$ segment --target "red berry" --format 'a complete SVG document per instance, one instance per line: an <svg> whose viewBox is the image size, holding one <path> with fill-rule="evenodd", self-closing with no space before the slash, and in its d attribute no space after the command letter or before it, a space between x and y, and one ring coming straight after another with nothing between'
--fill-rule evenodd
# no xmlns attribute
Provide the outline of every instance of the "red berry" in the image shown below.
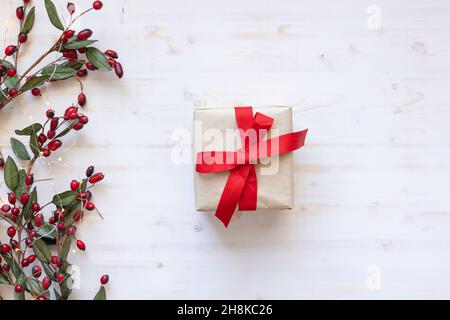
<svg viewBox="0 0 450 320"><path fill-rule="evenodd" d="M67 38L67 40L73 37L75 33L75 31L73 30L66 30L63 35L66 40Z"/></svg>
<svg viewBox="0 0 450 320"><path fill-rule="evenodd" d="M86 69L82 69L82 70L77 71L77 77L81 78L87 76L88 73Z"/></svg>
<svg viewBox="0 0 450 320"><path fill-rule="evenodd" d="M15 204L17 199L15 193L8 193L8 202L13 205Z"/></svg>
<svg viewBox="0 0 450 320"><path fill-rule="evenodd" d="M45 277L42 281L42 287L45 289L43 290L48 290L50 288L52 281L49 277Z"/></svg>
<svg viewBox="0 0 450 320"><path fill-rule="evenodd" d="M1 247L1 252L4 254L8 254L11 250L10 246L6 244L3 244Z"/></svg>
<svg viewBox="0 0 450 320"><path fill-rule="evenodd" d="M112 58L108 58L108 62L111 68L114 68L115 64L115 60Z"/></svg>
<svg viewBox="0 0 450 320"><path fill-rule="evenodd" d="M94 172L95 169L94 166L89 166L86 171L86 175L88 178L91 177Z"/></svg>
<svg viewBox="0 0 450 320"><path fill-rule="evenodd" d="M48 145L48 149L51 151L55 151L59 149L62 145L62 141L60 140L55 140L51 141Z"/></svg>
<svg viewBox="0 0 450 320"><path fill-rule="evenodd" d="M8 90L8 94L10 97L14 97L16 96L18 92L17 89L13 88L12 88Z"/></svg>
<svg viewBox="0 0 450 320"><path fill-rule="evenodd" d="M16 233L16 229L15 228L11 226L11 228L10 226L7 230L7 235L11 238L13 238L14 237Z"/></svg>
<svg viewBox="0 0 450 320"><path fill-rule="evenodd" d="M45 134L41 134L38 136L38 140L41 145L43 145L47 140L47 138Z"/></svg>
<svg viewBox="0 0 450 320"><path fill-rule="evenodd" d="M70 184L70 187L72 191L74 191L78 190L79 186L79 182L75 180L72 180Z"/></svg>
<svg viewBox="0 0 450 320"><path fill-rule="evenodd" d="M61 273L57 275L57 279L58 283L62 283L63 282L65 278L64 274L61 274Z"/></svg>
<svg viewBox="0 0 450 320"><path fill-rule="evenodd" d="M23 285L19 284L18 283L15 287L15 292L17 293L21 293L25 290L24 289Z"/></svg>
<svg viewBox="0 0 450 320"><path fill-rule="evenodd" d="M24 7L22 6L18 7L17 7L16 11L16 15L17 19L22 20L24 19Z"/></svg>
<svg viewBox="0 0 450 320"><path fill-rule="evenodd" d="M29 259L24 258L21 263L22 267L28 267L30 263L28 260Z"/></svg>
<svg viewBox="0 0 450 320"><path fill-rule="evenodd" d="M28 233L28 237L31 239L37 238L38 237L38 233L34 230L30 230Z"/></svg>
<svg viewBox="0 0 450 320"><path fill-rule="evenodd" d="M102 173L98 173L94 175L89 178L89 182L93 184L97 183L103 180L104 178L104 174Z"/></svg>
<svg viewBox="0 0 450 320"><path fill-rule="evenodd" d="M116 64L115 62L114 68L115 72L119 79L121 79L122 78L124 74L122 66L120 62L116 61Z"/></svg>
<svg viewBox="0 0 450 320"><path fill-rule="evenodd" d="M32 95L35 96L41 96L41 90L38 88L33 88L31 91Z"/></svg>
<svg viewBox="0 0 450 320"><path fill-rule="evenodd" d="M5 51L5 55L9 56L13 55L16 51L17 47L14 45L10 45L6 47Z"/></svg>
<svg viewBox="0 0 450 320"><path fill-rule="evenodd" d="M73 15L75 12L75 5L73 3L69 2L67 4L67 9L70 15Z"/></svg>
<svg viewBox="0 0 450 320"><path fill-rule="evenodd" d="M109 281L109 275L102 275L100 279L100 283L103 285L106 285Z"/></svg>
<svg viewBox="0 0 450 320"><path fill-rule="evenodd" d="M73 225L71 226L67 229L67 232L69 236L75 236L77 230L76 226Z"/></svg>
<svg viewBox="0 0 450 320"><path fill-rule="evenodd" d="M49 130L47 133L47 137L48 139L52 139L56 136L56 132L52 130Z"/></svg>
<svg viewBox="0 0 450 320"><path fill-rule="evenodd" d="M82 123L78 122L79 123L76 123L73 127L74 130L78 131L82 129L83 129L84 125Z"/></svg>
<svg viewBox="0 0 450 320"><path fill-rule="evenodd" d="M1 210L6 213L10 211L11 210L11 206L7 204L3 205L3 207L2 205Z"/></svg>
<svg viewBox="0 0 450 320"><path fill-rule="evenodd" d="M31 263L35 262L36 258L36 255L31 255L27 258L30 263Z"/></svg>
<svg viewBox="0 0 450 320"><path fill-rule="evenodd" d="M18 216L20 213L20 209L16 207L14 207L13 209L12 207L11 214L14 216Z"/></svg>
<svg viewBox="0 0 450 320"><path fill-rule="evenodd" d="M89 118L86 116L83 115L79 117L79 122L83 124L84 125L85 125L89 122Z"/></svg>
<svg viewBox="0 0 450 320"><path fill-rule="evenodd" d="M39 266L34 266L32 269L32 276L35 278L39 278L42 274L42 268Z"/></svg>
<svg viewBox="0 0 450 320"><path fill-rule="evenodd" d="M68 58L66 59L77 60L78 58L78 54L76 50L67 50L63 52L63 57Z"/></svg>
<svg viewBox="0 0 450 320"><path fill-rule="evenodd" d="M100 1L94 1L93 3L93 7L95 10L99 10L102 9L103 5L104 4Z"/></svg>
<svg viewBox="0 0 450 320"><path fill-rule="evenodd" d="M94 71L96 70L95 66L90 62L87 62L86 64L86 68L89 70Z"/></svg>
<svg viewBox="0 0 450 320"><path fill-rule="evenodd" d="M51 153L48 149L44 149L42 155L43 153L43 156L47 158L50 157Z"/></svg>
<svg viewBox="0 0 450 320"><path fill-rule="evenodd" d="M69 119L73 120L78 117L78 108L72 106L68 108L67 108L65 112L64 117L66 120ZM75 118L74 116L75 114Z"/></svg>
<svg viewBox="0 0 450 320"><path fill-rule="evenodd" d="M31 207L31 208L33 212L37 212L41 210L39 209L41 209L39 204L37 203L33 203Z"/></svg>
<svg viewBox="0 0 450 320"><path fill-rule="evenodd" d="M2 267L4 271L5 270L7 272L11 271L10 270L10 266L8 264L4 264Z"/></svg>
<svg viewBox="0 0 450 320"><path fill-rule="evenodd" d="M86 200L88 196L88 193L86 192L82 192L78 194L77 194L76 198L81 201L82 200Z"/></svg>
<svg viewBox="0 0 450 320"><path fill-rule="evenodd" d="M27 33L22 32L22 34L21 32L18 36L18 42L22 44L26 42L28 38L28 37Z"/></svg>
<svg viewBox="0 0 450 320"><path fill-rule="evenodd" d="M116 51L112 50L107 50L103 53L106 55L114 59L115 59L119 58L118 53Z"/></svg>
<svg viewBox="0 0 450 320"><path fill-rule="evenodd" d="M42 226L44 221L44 217L43 214L38 214L34 216L34 225L39 228L40 227Z"/></svg>
<svg viewBox="0 0 450 320"><path fill-rule="evenodd" d="M12 68L10 69L8 69L7 72L8 77L14 77L16 74L16 70Z"/></svg>
<svg viewBox="0 0 450 320"><path fill-rule="evenodd" d="M78 40L83 41L89 39L92 35L93 34L92 30L88 29L83 29L85 30L80 31L77 36Z"/></svg>
<svg viewBox="0 0 450 320"><path fill-rule="evenodd" d="M59 264L58 263L58 259L60 259L60 257L58 256L52 256L51 259L51 263L55 265Z"/></svg>
<svg viewBox="0 0 450 320"><path fill-rule="evenodd" d="M29 199L29 195L25 193L21 195L20 199L21 203L25 205L27 202L28 204Z"/></svg>
<svg viewBox="0 0 450 320"><path fill-rule="evenodd" d="M60 231L65 231L66 229L66 225L62 222L58 222L57 225L57 229Z"/></svg>
<svg viewBox="0 0 450 320"><path fill-rule="evenodd" d="M87 202L85 206L85 208L89 211L91 211L95 209L95 204L91 202Z"/></svg>
<svg viewBox="0 0 450 320"><path fill-rule="evenodd" d="M59 118L55 117L51 119L50 124L50 129L51 131L55 131L57 129L59 122Z"/></svg>
<svg viewBox="0 0 450 320"><path fill-rule="evenodd" d="M51 109L48 109L46 112L46 114L47 118L51 119L52 118L55 116L55 111Z"/></svg>
<svg viewBox="0 0 450 320"><path fill-rule="evenodd" d="M25 245L28 247L32 247L33 241L31 239L27 238L25 240Z"/></svg>
<svg viewBox="0 0 450 320"><path fill-rule="evenodd" d="M81 220L82 216L82 215L81 211L77 211L73 216L73 221L75 222L79 222Z"/></svg>
<svg viewBox="0 0 450 320"><path fill-rule="evenodd" d="M79 240L77 240L76 244L79 250L85 251L86 250L86 246L83 241Z"/></svg>
<svg viewBox="0 0 450 320"><path fill-rule="evenodd" d="M30 175L26 175L25 180L25 184L28 186L32 185L34 181L34 175L32 174L28 174Z"/></svg>
<svg viewBox="0 0 450 320"><path fill-rule="evenodd" d="M82 107L84 107L86 104L87 100L86 95L82 92L81 92L78 97L78 104Z"/></svg>

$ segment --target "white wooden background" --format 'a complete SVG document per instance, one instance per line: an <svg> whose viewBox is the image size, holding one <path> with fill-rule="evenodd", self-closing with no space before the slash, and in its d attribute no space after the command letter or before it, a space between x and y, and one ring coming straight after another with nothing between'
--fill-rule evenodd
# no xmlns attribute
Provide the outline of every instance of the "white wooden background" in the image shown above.
<svg viewBox="0 0 450 320"><path fill-rule="evenodd" d="M86 254L74 253L73 258L82 270L81 289L76 291L76 298L91 299L98 288L98 276L110 273L109 297L117 299L204 298L449 298L450 291L450 3L444 0L296 1L262 0L192 1L105 0L104 11L82 19L80 28L91 27L102 49L113 48L119 50L126 74L121 82L108 74L92 75L85 83L89 101L87 112L93 122L80 135L74 147L60 154L62 161L53 164L56 191L61 191L91 163L106 173L108 179L97 189L95 201L105 217L104 222L92 214L78 233L88 246ZM274 212L240 215L227 231L212 215L195 213L191 165L176 165L171 160L173 130L191 130L192 106L231 106L237 105L290 105L294 107L296 129L310 128L308 146L295 154L295 208L289 213ZM0 143L6 153L11 130L30 123L29 117L39 119L49 103L61 112L77 95L76 84L51 85L42 98L22 97L11 108L1 111ZM57 34L46 19L42 1L33 0L39 17L24 59L29 62L47 47ZM0 24L10 40L15 36L14 9L18 1L1 0ZM44 162L37 178L52 176ZM67 1L55 0L63 13ZM84 8L92 1L77 1Z"/></svg>

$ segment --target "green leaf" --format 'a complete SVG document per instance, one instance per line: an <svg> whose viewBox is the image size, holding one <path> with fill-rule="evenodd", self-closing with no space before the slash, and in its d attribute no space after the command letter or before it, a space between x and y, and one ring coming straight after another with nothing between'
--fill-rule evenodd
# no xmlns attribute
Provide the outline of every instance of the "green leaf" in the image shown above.
<svg viewBox="0 0 450 320"><path fill-rule="evenodd" d="M35 7L32 7L27 16L24 22L22 27L21 32L25 33L29 33L32 29L35 21Z"/></svg>
<svg viewBox="0 0 450 320"><path fill-rule="evenodd" d="M74 76L76 74L76 70L73 69L69 67L61 65L52 65L43 69L42 72L43 75L47 75L49 78L49 80L64 80Z"/></svg>
<svg viewBox="0 0 450 320"><path fill-rule="evenodd" d="M56 8L54 4L51 0L45 0L45 4L46 10L50 20L53 25L53 26L62 31L66 30L65 29L58 15Z"/></svg>
<svg viewBox="0 0 450 320"><path fill-rule="evenodd" d="M6 68L7 69L15 69L14 65L8 61L6 60L0 59L0 64L3 64Z"/></svg>
<svg viewBox="0 0 450 320"><path fill-rule="evenodd" d="M44 291L43 286L42 288L41 282L34 278L30 277L29 277L25 284L26 289L30 292L35 296L40 294L40 293Z"/></svg>
<svg viewBox="0 0 450 320"><path fill-rule="evenodd" d="M67 259L68 254L69 254L73 239L73 237L69 236L68 236L64 242L61 249L60 254L60 258L64 261L68 260Z"/></svg>
<svg viewBox="0 0 450 320"><path fill-rule="evenodd" d="M54 288L54 292L56 299L57 300L61 300L61 294L55 289Z"/></svg>
<svg viewBox="0 0 450 320"><path fill-rule="evenodd" d="M4 178L6 186L12 191L13 191L18 187L19 183L18 169L16 164L12 158L8 156L5 166L4 171Z"/></svg>
<svg viewBox="0 0 450 320"><path fill-rule="evenodd" d="M24 144L20 141L14 138L11 138L11 144L13 151L18 158L22 160L30 160L30 157L26 148Z"/></svg>
<svg viewBox="0 0 450 320"><path fill-rule="evenodd" d="M100 290L98 292L94 298L94 300L106 300L106 291L104 286L101 286Z"/></svg>
<svg viewBox="0 0 450 320"><path fill-rule="evenodd" d="M20 216L20 220L18 221L21 221L22 217L27 221L31 219L33 216L33 212L31 208L32 204L38 202L37 195L37 191L35 186L31 192L30 199L24 207Z"/></svg>
<svg viewBox="0 0 450 320"><path fill-rule="evenodd" d="M22 272L19 266L16 265L15 262L10 256L4 255L3 258L8 265L10 266L13 273L16 278L21 277L19 276L23 273Z"/></svg>
<svg viewBox="0 0 450 320"><path fill-rule="evenodd" d="M8 98L8 88L4 88L3 90L0 90L0 105L2 105Z"/></svg>
<svg viewBox="0 0 450 320"><path fill-rule="evenodd" d="M69 206L72 202L76 200L76 197L78 193L75 191L67 191L60 194L55 195L53 198L52 203L59 207L64 207Z"/></svg>
<svg viewBox="0 0 450 320"><path fill-rule="evenodd" d="M23 136L30 136L33 132L37 132L42 129L42 125L38 123L36 123L34 124L29 126L21 130L17 130L14 132L18 135Z"/></svg>
<svg viewBox="0 0 450 320"><path fill-rule="evenodd" d="M41 85L47 81L49 77L48 75L43 75L41 76L36 76L29 79L20 89L20 91L24 92L32 89Z"/></svg>
<svg viewBox="0 0 450 320"><path fill-rule="evenodd" d="M16 88L19 83L19 77L15 76L14 77L10 77L6 78L5 83L5 84L8 89L15 88Z"/></svg>
<svg viewBox="0 0 450 320"><path fill-rule="evenodd" d="M32 132L30 136L30 138L29 145L31 150L35 156L39 156L42 149L40 144L36 133L34 132Z"/></svg>
<svg viewBox="0 0 450 320"><path fill-rule="evenodd" d="M77 71L81 69L82 68L84 64L80 62L76 61L69 61L63 64L63 65L71 68Z"/></svg>
<svg viewBox="0 0 450 320"><path fill-rule="evenodd" d="M42 265L44 272L48 278L49 277L52 280L56 280L52 271L49 265L50 264L44 263L42 263Z"/></svg>
<svg viewBox="0 0 450 320"><path fill-rule="evenodd" d="M45 243L45 242L40 239L36 239L33 244L33 248L34 252L39 260L42 262L46 263L50 263L52 255L50 250L46 244Z"/></svg>
<svg viewBox="0 0 450 320"><path fill-rule="evenodd" d="M90 48L86 48L86 56L87 58L97 69L102 70L111 70L108 60L105 54L103 53L98 49L94 47L88 47Z"/></svg>
<svg viewBox="0 0 450 320"><path fill-rule="evenodd" d="M25 300L25 293L24 291L20 293L18 293L14 291L14 300Z"/></svg>
<svg viewBox="0 0 450 320"><path fill-rule="evenodd" d="M38 234L42 237L53 239L55 239L57 234L56 227L52 225L48 224L43 225L38 231Z"/></svg>
<svg viewBox="0 0 450 320"><path fill-rule="evenodd" d="M18 173L19 177L19 184L15 191L16 196L19 197L25 192L26 186L25 180L26 178L26 172L24 169L20 169Z"/></svg>
<svg viewBox="0 0 450 320"><path fill-rule="evenodd" d="M7 285L11 284L11 283L8 278L4 275L0 273L0 284L7 284Z"/></svg>
<svg viewBox="0 0 450 320"><path fill-rule="evenodd" d="M65 49L70 50L74 50L84 48L98 41L96 40L86 40L82 41L77 41L70 43L65 44L63 47Z"/></svg>
<svg viewBox="0 0 450 320"><path fill-rule="evenodd" d="M71 287L73 286L73 279L72 279L69 274L60 285L61 293L61 299L66 300L68 299L72 291Z"/></svg>

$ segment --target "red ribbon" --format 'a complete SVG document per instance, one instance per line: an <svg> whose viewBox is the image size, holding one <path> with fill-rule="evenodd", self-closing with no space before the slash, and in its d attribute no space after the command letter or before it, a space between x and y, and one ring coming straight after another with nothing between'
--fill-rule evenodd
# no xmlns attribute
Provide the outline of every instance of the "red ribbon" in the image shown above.
<svg viewBox="0 0 450 320"><path fill-rule="evenodd" d="M306 136L308 130L286 134L278 137L269 139L262 141L266 133L271 129L274 119L259 113L254 116L252 107L235 107L235 114L236 122L239 129L243 148L234 152L218 151L199 152L197 155L196 171L200 173L213 173L227 171L231 172L222 193L215 215L227 228L237 207L243 211L255 211L257 207L257 178L255 169L255 165L259 159L275 156L294 151L300 148L304 145ZM248 139L249 135L248 136L249 129L254 129L257 135L252 144Z"/></svg>

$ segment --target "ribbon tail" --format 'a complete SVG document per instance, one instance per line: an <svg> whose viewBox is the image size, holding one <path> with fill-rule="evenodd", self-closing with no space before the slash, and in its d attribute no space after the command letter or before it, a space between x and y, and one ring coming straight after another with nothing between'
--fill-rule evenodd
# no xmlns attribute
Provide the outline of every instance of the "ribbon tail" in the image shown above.
<svg viewBox="0 0 450 320"><path fill-rule="evenodd" d="M239 210L246 211L255 211L257 208L257 181L256 170L254 165L247 165L251 167L243 190L239 202Z"/></svg>
<svg viewBox="0 0 450 320"><path fill-rule="evenodd" d="M231 171L228 179L221 196L215 215L227 228L229 224L238 204L248 176L251 170L251 166L240 166Z"/></svg>

